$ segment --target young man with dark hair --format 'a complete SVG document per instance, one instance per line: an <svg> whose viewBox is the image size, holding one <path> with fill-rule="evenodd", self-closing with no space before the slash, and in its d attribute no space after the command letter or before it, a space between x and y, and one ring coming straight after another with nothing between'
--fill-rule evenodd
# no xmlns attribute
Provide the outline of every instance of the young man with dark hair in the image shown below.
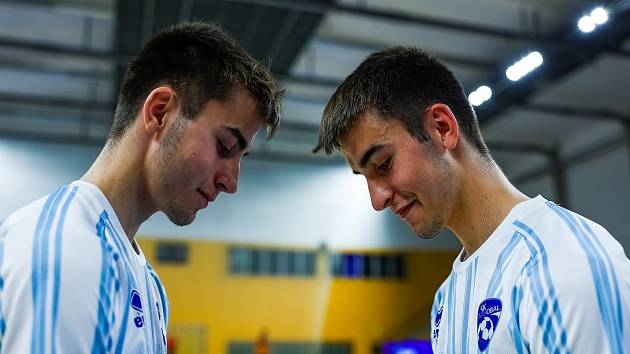
<svg viewBox="0 0 630 354"><path fill-rule="evenodd" d="M278 127L282 92L267 69L259 64L217 26L199 23L187 23L170 27L152 38L130 65L122 83L112 127L105 146L93 164L80 180L60 187L53 193L15 212L0 226L0 353L165 353L169 311L167 297L158 277L147 262L134 237L142 223L154 213L161 211L176 225L190 225L198 210L204 208L222 192L235 194L241 157L251 149L259 128L265 124L270 137Z"/></svg>
<svg viewBox="0 0 630 354"><path fill-rule="evenodd" d="M438 353L630 353L630 263L622 247L603 227L540 196L530 199L511 184L491 157L481 136L477 120L461 86L447 67L421 50L404 47L396 47L372 54L340 85L326 106L321 124L318 148L330 153L339 148L354 172L366 178L373 208L379 211L388 208L409 224L418 236L427 239L435 236L446 227L453 231L463 246L450 275L437 291L431 315L433 352Z"/></svg>

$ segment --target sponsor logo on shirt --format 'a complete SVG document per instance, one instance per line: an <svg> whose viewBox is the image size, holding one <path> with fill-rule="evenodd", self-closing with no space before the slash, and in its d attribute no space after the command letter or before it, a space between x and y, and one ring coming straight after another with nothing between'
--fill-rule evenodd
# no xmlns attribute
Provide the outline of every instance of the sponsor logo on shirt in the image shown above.
<svg viewBox="0 0 630 354"><path fill-rule="evenodd" d="M432 335L433 339L437 339L439 335L439 328L441 321L443 310L443 306L442 304L436 314L434 321L434 328L433 333Z"/></svg>
<svg viewBox="0 0 630 354"><path fill-rule="evenodd" d="M130 297L130 306L136 311L136 315L134 318L134 322L135 326L139 328L143 327L144 323L142 304L141 298L139 293L134 288L131 292Z"/></svg>
<svg viewBox="0 0 630 354"><path fill-rule="evenodd" d="M478 325L477 331L478 337L478 347L481 352L486 350L495 332L501 315L502 307L502 303L500 299L494 298L489 298L482 301L478 310L478 317L477 321Z"/></svg>

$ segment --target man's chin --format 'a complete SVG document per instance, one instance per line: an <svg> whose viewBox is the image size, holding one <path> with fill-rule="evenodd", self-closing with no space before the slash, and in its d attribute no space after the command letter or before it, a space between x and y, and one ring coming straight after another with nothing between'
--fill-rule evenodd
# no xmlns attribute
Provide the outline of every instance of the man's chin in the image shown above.
<svg viewBox="0 0 630 354"><path fill-rule="evenodd" d="M424 227L416 225L409 225L414 233L419 237L423 239L428 240L433 238L440 234L442 230L442 228L437 225L431 225L431 227Z"/></svg>
<svg viewBox="0 0 630 354"><path fill-rule="evenodd" d="M431 239L437 236L440 233L434 234L427 234L423 233L415 232L416 235L422 239L427 240Z"/></svg>
<svg viewBox="0 0 630 354"><path fill-rule="evenodd" d="M185 226L190 224L195 220L196 214L196 213L191 214L193 215L176 214L170 213L166 215L172 223L178 226Z"/></svg>

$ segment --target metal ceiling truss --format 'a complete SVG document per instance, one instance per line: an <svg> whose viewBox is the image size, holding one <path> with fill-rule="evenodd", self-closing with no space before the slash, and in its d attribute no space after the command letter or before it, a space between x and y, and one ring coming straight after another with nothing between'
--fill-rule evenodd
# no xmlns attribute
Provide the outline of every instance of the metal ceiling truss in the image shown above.
<svg viewBox="0 0 630 354"><path fill-rule="evenodd" d="M463 66L474 69L489 70L493 70L498 66L498 62L488 60L473 58L466 56L452 54L442 53L431 51L431 53L448 64ZM317 41L326 45L337 46L344 48L352 48L368 52L374 52L386 48L386 45L371 42L367 42L360 40L344 38L336 38L328 36L318 36Z"/></svg>
<svg viewBox="0 0 630 354"><path fill-rule="evenodd" d="M580 33L574 23L567 24L556 32L555 37L562 38L566 41L570 41L584 49L578 54L564 50L551 49L543 53L545 64L517 82L512 82L507 79L503 70L499 71L494 77L484 81L493 87L493 98L476 109L479 114L479 120L482 125L487 124L493 120L499 115L513 106L527 106L532 104L527 103L528 99L543 88L547 87L553 82L563 78L596 59L602 54L610 53L611 48L620 52L624 41L630 38L630 9L625 9L617 13L612 14L609 23L596 31L587 35ZM581 109L577 111L585 111Z"/></svg>
<svg viewBox="0 0 630 354"><path fill-rule="evenodd" d="M546 48L559 49L565 51L582 52L588 49L562 36L554 35L545 35L533 32L517 31L450 20L440 19L433 17L394 11L372 9L366 6L353 6L335 3L329 4L316 3L309 1L271 0L226 0L236 3L256 4L285 9L289 9L320 14L325 14L334 12L374 18L443 29L461 33L465 35L485 36L503 40L512 40L525 42ZM593 49L603 50L609 53L630 57L630 52L613 45L603 47L597 46Z"/></svg>
<svg viewBox="0 0 630 354"><path fill-rule="evenodd" d="M190 19L193 14L220 20L229 17L231 6L250 6L247 10L249 15L240 27L230 31L247 47L259 42L256 38L258 30L274 8L285 10L274 23L278 24L274 33L268 37L263 49L257 48L258 56L277 57L283 50L298 22L302 25L300 15L306 13L317 14L316 22L311 18L310 35L323 15L330 12L346 13L439 28L474 35L521 41L540 46L545 49L545 66L517 83L508 82L501 70L491 81L496 88L493 100L478 108L480 124L485 125L512 107L520 109L579 118L612 119L628 126L628 116L622 113L527 102L530 97L541 88L579 68L604 53L630 57L630 52L623 50L620 45L630 35L630 11L626 8L612 15L611 23L586 37L578 34L574 23L568 23L550 36L442 20L430 17L337 4L327 0L318 2L271 0L184 0L178 3L164 0L135 0L130 1L118 1L118 20L115 52L40 43L34 43L4 38L0 38L0 46L17 49L72 56L95 61L105 60L118 66L118 78L122 77L125 67L137 50L157 29L179 20ZM114 103L2 94L0 101L107 112L111 113ZM496 150L542 154L553 160L557 153L542 146L506 144L489 144ZM108 71L43 68L35 71L101 79L108 77ZM485 69L498 68L497 63L456 56L441 55L442 59L453 64L465 65ZM318 77L284 75L280 79L291 82L337 87L339 80ZM326 43L346 46L351 45L361 49L376 50L378 45L345 39L319 38ZM306 41L302 40L301 44L292 50L292 57L282 65L281 72L286 71ZM32 70L32 64L10 62L6 60L2 63L10 67ZM305 124L294 124L297 131L317 130ZM283 122L283 128L293 129L288 122Z"/></svg>

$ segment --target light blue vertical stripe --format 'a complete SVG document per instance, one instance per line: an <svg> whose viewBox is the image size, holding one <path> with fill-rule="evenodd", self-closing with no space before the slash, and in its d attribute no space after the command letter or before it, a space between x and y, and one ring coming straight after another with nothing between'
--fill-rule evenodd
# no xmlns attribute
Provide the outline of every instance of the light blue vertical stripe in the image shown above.
<svg viewBox="0 0 630 354"><path fill-rule="evenodd" d="M115 261L123 263L126 270L126 279L127 283L125 289L138 289L137 281L133 269L135 269L134 263L129 254L128 247L124 245L120 235L116 230L111 221L107 212L105 210L102 214L103 218L104 236L110 235L111 239L111 243L115 246L116 250L111 249L114 253ZM126 293L125 296L126 305L121 319L120 332L118 336L114 350L116 354L123 353L126 338L129 316L129 311L131 298ZM120 281L116 279L115 288L116 293L120 292Z"/></svg>
<svg viewBox="0 0 630 354"><path fill-rule="evenodd" d="M494 270L487 287L485 298L496 298L500 299L503 291L502 284L503 273L510 262L511 257L514 253L514 251L522 238L518 232L514 232L511 238L507 244L498 255Z"/></svg>
<svg viewBox="0 0 630 354"><path fill-rule="evenodd" d="M476 274L477 265L479 257L477 257L472 264L468 267L466 275L466 284L464 301L464 305L462 325L462 336L461 349L460 353L464 354L468 353L468 335L470 330L469 323L469 317L471 298L471 294Z"/></svg>
<svg viewBox="0 0 630 354"><path fill-rule="evenodd" d="M509 328L512 335L513 342L518 354L530 353L529 349L526 344L522 337L521 333L520 324L520 304L522 300L523 296L523 288L519 285L515 285L512 290L512 311L513 315L510 319L509 324Z"/></svg>
<svg viewBox="0 0 630 354"><path fill-rule="evenodd" d="M156 336L156 331L158 327L156 323L156 318L155 314L157 314L155 306L156 306L156 302L153 298L152 293L151 280L148 278L149 276L145 270L145 285L147 296L148 308L145 312L150 319L151 344L155 351L158 344Z"/></svg>
<svg viewBox="0 0 630 354"><path fill-rule="evenodd" d="M562 219L578 241L588 260L595 288L600 314L610 347L611 353L623 353L622 338L618 324L620 320L615 320L614 316L620 316L619 312L615 313L615 311L612 307L619 302L614 298L611 302L608 295L615 296L612 292L603 256L599 254L592 241L581 229L575 220L568 211L552 203L547 202L547 206L551 209Z"/></svg>
<svg viewBox="0 0 630 354"><path fill-rule="evenodd" d="M568 211L565 210L552 204L547 205L558 214L572 231L587 256L591 270L598 300L598 305L600 313L611 347L614 352L621 352L614 349L616 340L610 336L615 336L615 331L613 321L611 317L614 316L610 301L608 301L607 296L602 294L602 289L606 293L610 293L610 287L608 283L608 276L601 257L594 248L592 243L579 227ZM621 343L619 343L619 350L621 350Z"/></svg>
<svg viewBox="0 0 630 354"><path fill-rule="evenodd" d="M102 213L96 228L96 233L102 239L98 240L101 244L101 274L99 284L99 298L97 308L97 313L98 319L95 328L92 349L92 354L100 353L104 353L104 342L101 328L106 320L104 313L102 302L103 301L104 293L103 285L106 272L106 255L103 248L104 230L104 222L103 215Z"/></svg>
<svg viewBox="0 0 630 354"><path fill-rule="evenodd" d="M128 248L123 242L121 238L122 236L117 232L115 228L111 223L107 215L106 224L107 228L109 232L113 235L113 241L116 246L119 253L121 253L129 269L134 269L131 268L134 263L129 254Z"/></svg>
<svg viewBox="0 0 630 354"><path fill-rule="evenodd" d="M138 289L138 281L136 278L135 272L132 270L137 268L135 260L132 260L129 254L128 247L122 243L121 237L116 231L112 224L108 216L107 215L105 226L108 233L112 235L113 243L116 247L118 254L122 254L122 259L124 264L130 275L130 284L131 288Z"/></svg>
<svg viewBox="0 0 630 354"><path fill-rule="evenodd" d="M550 308L545 298L545 292L541 282L540 271L540 261L536 260L532 265L530 276L531 277L530 286L533 296L534 301L538 310L538 314L537 321L542 330L542 336L543 342L549 352L553 352L552 347L552 342L550 342L550 336L555 339L556 336L554 327L550 325L551 315L549 311ZM534 246L529 242L527 242L530 248L534 249Z"/></svg>
<svg viewBox="0 0 630 354"><path fill-rule="evenodd" d="M587 232L588 232L590 237L595 241L595 245L597 246L600 253L606 260L609 269L611 274L610 279L613 285L614 289L614 296L617 300L612 304L617 307L613 310L613 314L620 314L617 316L617 325L619 329L619 333L623 333L623 316L621 316L621 311L622 307L621 302L621 298L619 288L619 282L612 262L607 252L599 239L595 234L592 229L583 217L578 217L582 225Z"/></svg>
<svg viewBox="0 0 630 354"><path fill-rule="evenodd" d="M44 225L49 213L54 200L56 199L63 188L63 185L54 192L50 194L46 200L39 217L33 237L32 246L32 273L31 277L32 285L32 298L33 302L32 307L33 315L35 318L38 301L39 281L38 283L39 268L37 262L39 259L39 254L40 250L38 244L39 236L42 232ZM31 337L31 352L36 354L41 344L37 342L36 332L37 334L39 329L37 321L33 321Z"/></svg>
<svg viewBox="0 0 630 354"><path fill-rule="evenodd" d="M554 353L553 347L556 337L556 333L552 321L552 315L550 312L550 307L546 299L544 288L541 281L540 272L540 265L542 256L538 255L545 250L538 250L528 238L525 238L525 242L529 248L533 258L530 262L530 271L529 275L530 281L530 286L533 296L534 302L538 310L537 322L542 331L542 341L549 353Z"/></svg>
<svg viewBox="0 0 630 354"><path fill-rule="evenodd" d="M530 238L534 240L538 248L538 252L540 252L542 264L542 271L544 275L544 279L548 290L548 295L549 303L545 302L543 306L546 304L550 308L556 324L558 328L558 337L553 336L554 344L559 346L564 351L568 352L567 343L567 334L562 315L559 305L556 291L551 278L547 253L540 238L534 230L527 225L519 221L515 221L514 225L522 229L528 234L529 238L524 237L528 243ZM538 278L538 284L542 287L540 279ZM555 341L559 338L559 343Z"/></svg>
<svg viewBox="0 0 630 354"><path fill-rule="evenodd" d="M4 245L5 237L0 234L0 352L2 352L2 341L6 327L6 323L4 317L4 313L2 305L2 300L1 302L4 286L4 278L2 270L4 255Z"/></svg>
<svg viewBox="0 0 630 354"><path fill-rule="evenodd" d="M153 279L159 294L160 298L161 307L163 312L164 320L163 318L164 327L166 328L168 324L169 309L169 305L168 300L165 293L165 290L157 274L147 262L149 273Z"/></svg>
<svg viewBox="0 0 630 354"><path fill-rule="evenodd" d="M62 252L61 252L63 229L68 208L73 199L79 187L74 186L69 196L64 203L57 225L55 244L54 272L53 289L52 318L52 326L50 340L51 338L51 349L53 354L56 354L56 330L59 298L58 298L60 282L60 272Z"/></svg>
<svg viewBox="0 0 630 354"><path fill-rule="evenodd" d="M106 305L103 310L103 315L111 325L105 329L106 333L104 341L107 352L113 347L114 339L110 333L111 329L116 323L116 310L112 305L113 298L120 295L121 287L121 280L116 276L115 272L116 262L122 262L125 266L127 281L127 286L135 284L132 270L129 268L129 264L125 262L124 255L122 257L111 245L111 238L116 239L109 215L105 210L101 215L100 230L99 237L101 237L101 242L104 251L107 251L107 260L109 276L107 279L105 288L106 294ZM115 353L121 353L124 347L129 315L130 298L126 293L123 297L125 302L122 316L120 319L120 332L116 341L116 345L114 349Z"/></svg>
<svg viewBox="0 0 630 354"><path fill-rule="evenodd" d="M448 305L448 337L449 341L448 352L451 353L456 353L455 349L455 331L456 291L457 277L457 273L452 272L449 283L449 287L447 295Z"/></svg>
<svg viewBox="0 0 630 354"><path fill-rule="evenodd" d="M496 293L499 285L502 278L503 273L505 269L509 263L508 261L513 253L514 250L521 239L521 238L516 231L508 243L500 253L495 266L495 270L492 275L486 293L486 298L499 298L499 294Z"/></svg>
<svg viewBox="0 0 630 354"><path fill-rule="evenodd" d="M131 306L131 297L127 295L126 299L126 303L123 315L121 321L121 331L118 337L117 346L116 344L115 353L118 354L122 354L123 349L126 336L127 326L128 325L129 309ZM131 276L131 269L127 273L127 279L129 285L132 281Z"/></svg>
<svg viewBox="0 0 630 354"><path fill-rule="evenodd" d="M94 331L94 339L92 347L92 354L103 353L107 353L111 342L110 333L110 320L108 314L111 303L109 296L109 290L111 270L105 232L105 226L107 214L104 210L96 227L96 233L100 239L102 259L101 262L101 273L99 289L99 298L97 310L98 319Z"/></svg>
<svg viewBox="0 0 630 354"><path fill-rule="evenodd" d="M68 188L62 185L55 193L50 195L46 201L37 224L33 240L32 279L33 303L33 324L31 342L31 354L37 354L44 353L45 347L45 310L47 286L48 237L55 213L59 203Z"/></svg>

